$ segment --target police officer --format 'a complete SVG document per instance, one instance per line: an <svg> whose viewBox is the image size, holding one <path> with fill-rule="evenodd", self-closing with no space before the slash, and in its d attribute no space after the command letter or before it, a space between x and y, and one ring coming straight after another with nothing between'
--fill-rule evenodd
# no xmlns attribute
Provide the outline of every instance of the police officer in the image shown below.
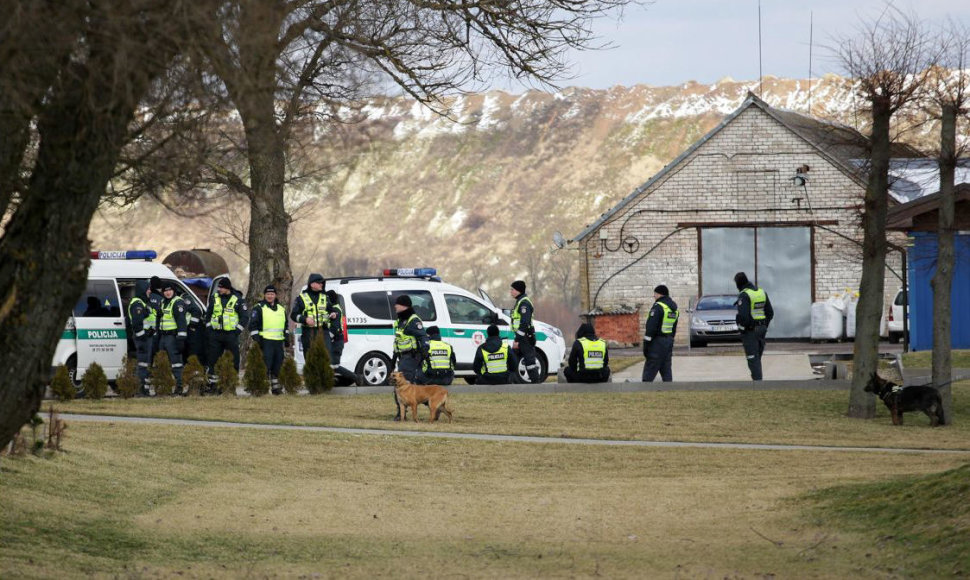
<svg viewBox="0 0 970 580"><path fill-rule="evenodd" d="M331 351L331 340L329 326L336 315L323 290L324 278L320 273L311 273L308 278L307 288L295 298L291 311L290 318L301 326L301 332L300 341L305 360L313 341L318 335L322 336L327 350Z"/></svg>
<svg viewBox="0 0 970 580"><path fill-rule="evenodd" d="M473 369L476 375L476 384L487 384L492 385L509 384L515 382L514 376L517 375L518 362L513 349L501 339L498 327L494 324L487 327L487 337L484 343L479 346L473 362Z"/></svg>
<svg viewBox="0 0 970 580"><path fill-rule="evenodd" d="M276 289L274 285L269 285L264 288L262 301L258 302L252 309L249 327L252 338L260 347L271 383L271 391L274 396L282 393L278 380L279 373L284 359L284 345L289 331L286 311L284 306L278 303Z"/></svg>
<svg viewBox="0 0 970 580"><path fill-rule="evenodd" d="M225 351L231 352L233 356L234 367L238 373L240 363L239 344L240 331L247 327L249 322L248 308L240 292L233 288L229 279L225 277L219 279L216 292L212 294L207 310L206 319L209 346L208 355L208 361L210 368L210 374L214 374L214 367Z"/></svg>
<svg viewBox="0 0 970 580"><path fill-rule="evenodd" d="M146 385L152 353L152 346L156 329L156 310L148 304L151 291L149 282L145 280L137 280L135 287L135 294L129 303L128 310L136 352L137 370L141 395L148 396L149 392Z"/></svg>
<svg viewBox="0 0 970 580"><path fill-rule="evenodd" d="M187 329L184 303L181 297L175 296L175 284L171 282L162 282L162 289L163 301L160 307L158 319L159 338L159 352L166 352L169 357L176 384L174 395L181 395L183 363L182 354L187 338Z"/></svg>
<svg viewBox="0 0 970 580"><path fill-rule="evenodd" d="M415 383L422 363L427 358L428 348L428 336L421 320L414 311L411 298L405 294L397 296L394 306L396 314L394 324L394 351L391 368L400 371L408 381ZM398 410L394 420L400 420L400 412L397 402L397 396L395 391L395 405Z"/></svg>
<svg viewBox="0 0 970 580"><path fill-rule="evenodd" d="M642 375L643 382L652 382L659 371L663 382L672 382L672 358L677 322L679 315L677 304L669 297L669 289L664 285L658 285L654 290L655 302L650 310L646 324L643 346L643 351L646 359Z"/></svg>
<svg viewBox="0 0 970 580"><path fill-rule="evenodd" d="M162 290L162 282L160 278L153 275L150 279L150 290L149 294L148 305L156 314L160 313L161 305L163 301ZM150 365L154 362L154 357L159 349L160 335L157 330L157 321L155 331L152 337L149 361Z"/></svg>
<svg viewBox="0 0 970 580"><path fill-rule="evenodd" d="M736 321L741 332L743 346L752 380L757 381L762 380L762 372L761 359L765 346L765 337L770 323L773 318L773 310L766 292L750 282L744 272L738 272L733 279L740 294L737 301L738 313L736 317Z"/></svg>
<svg viewBox="0 0 970 580"><path fill-rule="evenodd" d="M431 326L426 329L429 339L428 358L423 362L421 370L416 381L419 384L451 385L454 379L454 373L456 365L456 359L452 346L446 342L442 341L439 327Z"/></svg>
<svg viewBox="0 0 970 580"><path fill-rule="evenodd" d="M202 321L204 314L200 306L186 294L182 296L183 305L186 312L187 334L186 348L183 352L183 360L187 362L190 356L196 356L203 366L207 366L207 359L205 355L206 345L204 338L204 333L205 327Z"/></svg>
<svg viewBox="0 0 970 580"><path fill-rule="evenodd" d="M610 374L608 349L605 341L597 337L592 324L583 323L576 332L576 339L573 343L567 365L563 371L568 383L592 383L609 382Z"/></svg>
<svg viewBox="0 0 970 580"><path fill-rule="evenodd" d="M330 352L332 365L335 369L339 367L345 342L344 329L344 316L343 309L339 302L339 298L337 294L333 289L326 292L328 302L336 316L330 320L330 335L331 345Z"/></svg>
<svg viewBox="0 0 970 580"><path fill-rule="evenodd" d="M511 297L516 300L515 305L511 313L512 332L514 333L512 346L517 355L522 358L531 383L540 383L539 372L540 368L536 356L535 347L536 341L533 320L534 308L530 298L526 294L526 283L520 279L511 283L510 292ZM519 377L517 370L512 378L518 381Z"/></svg>

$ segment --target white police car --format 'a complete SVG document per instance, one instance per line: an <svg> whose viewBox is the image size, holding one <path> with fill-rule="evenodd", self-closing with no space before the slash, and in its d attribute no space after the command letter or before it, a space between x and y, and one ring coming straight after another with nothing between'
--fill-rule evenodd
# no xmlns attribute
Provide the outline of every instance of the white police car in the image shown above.
<svg viewBox="0 0 970 580"><path fill-rule="evenodd" d="M135 290L135 282L156 276L161 280L175 283L176 294L193 301L204 311L204 306L196 295L163 264L151 262L157 257L155 251L93 251L85 290L76 303L56 348L52 366L65 365L76 385L89 366L96 362L102 366L109 380L114 380L121 369L123 359L127 354L134 358L134 346L130 338L130 324L127 320L127 308Z"/></svg>
<svg viewBox="0 0 970 580"><path fill-rule="evenodd" d="M411 298L414 310L426 326L440 327L442 339L452 345L456 359L456 375L471 380L474 376L472 365L478 346L484 342L487 328L492 323L499 325L503 337L511 339L510 318L494 305L486 293L477 296L459 287L442 282L431 268L385 270L381 276L333 278L325 280L325 290L336 290L346 317L346 340L340 365L353 372L360 386L387 385L393 351L394 302L398 296L405 294ZM557 373L565 356L566 348L562 333L558 328L535 320L537 356L542 377ZM302 369L303 354L298 338L295 342L298 367ZM528 376L521 361L518 374L526 381Z"/></svg>

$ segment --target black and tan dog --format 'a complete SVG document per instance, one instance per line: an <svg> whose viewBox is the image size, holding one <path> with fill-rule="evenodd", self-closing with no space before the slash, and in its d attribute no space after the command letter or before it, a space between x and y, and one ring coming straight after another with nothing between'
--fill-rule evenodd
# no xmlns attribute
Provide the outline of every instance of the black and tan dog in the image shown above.
<svg viewBox="0 0 970 580"><path fill-rule="evenodd" d="M893 425L903 425L903 412L923 411L930 419L932 427L943 424L944 417L941 396L935 387L927 385L903 387L884 379L874 373L863 390L874 394L879 397L890 411Z"/></svg>

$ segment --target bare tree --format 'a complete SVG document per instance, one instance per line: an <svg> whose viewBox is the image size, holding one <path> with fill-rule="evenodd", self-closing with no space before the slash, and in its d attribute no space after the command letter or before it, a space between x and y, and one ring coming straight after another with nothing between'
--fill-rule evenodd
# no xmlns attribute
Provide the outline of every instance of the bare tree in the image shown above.
<svg viewBox="0 0 970 580"><path fill-rule="evenodd" d="M874 22L860 25L856 37L841 40L838 55L847 73L856 80L857 91L871 116L870 144L871 148L867 187L864 198L863 231L863 260L854 349L854 367L848 414L856 418L872 418L875 413L875 398L864 391L865 385L877 370L879 329L883 306L887 247L886 238L886 222L888 206L890 147L892 143L891 125L895 115L919 99L924 88L930 61L926 35L920 22L914 17L904 15L889 4Z"/></svg>
<svg viewBox="0 0 970 580"><path fill-rule="evenodd" d="M955 170L958 160L966 145L958 147L956 139L958 123L966 131L968 108L970 104L970 73L967 69L970 52L970 29L952 22L941 37L941 55L940 66L935 67L929 80L928 102L930 106L930 117L940 120L940 147L938 153L940 172L940 201L938 213L938 253L935 273L931 282L933 290L933 327L932 382L940 391L944 409L944 424L952 424L951 355L951 294L954 271Z"/></svg>
<svg viewBox="0 0 970 580"><path fill-rule="evenodd" d="M0 370L0 447L8 441L39 407L55 346L76 298L83 291L89 262L88 230L92 216L115 171L123 147L137 131L139 102L159 87L159 79L178 50L179 26L178 2L163 0L108 0L96 3L23 2L5 3L5 18L15 13L17 21L1 31L0 46L0 89L3 103L16 103L3 120L3 135L17 139L3 154L3 204L10 204L12 191L20 197L0 239ZM24 121L36 130L34 138L23 138Z"/></svg>

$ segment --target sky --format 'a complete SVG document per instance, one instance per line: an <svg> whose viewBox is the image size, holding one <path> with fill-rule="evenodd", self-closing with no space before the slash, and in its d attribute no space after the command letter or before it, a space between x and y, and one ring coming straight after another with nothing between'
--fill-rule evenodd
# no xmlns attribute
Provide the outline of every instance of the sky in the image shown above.
<svg viewBox="0 0 970 580"><path fill-rule="evenodd" d="M601 89L617 85L647 84L656 86L677 85L689 80L709 83L728 76L736 80L756 80L759 75L758 48L758 0L655 0L650 6L627 6L621 20L614 17L594 22L593 30L600 40L614 45L613 49L570 53L576 77L560 82L559 86L580 86ZM828 47L839 37L851 36L862 21L870 21L885 9L886 0L761 0L762 44L762 69L764 74L788 78L808 78L809 72L810 20L813 24L812 75L816 77L828 72L842 72ZM950 18L970 26L970 0L895 0L894 5L906 13L914 13L933 27Z"/></svg>

